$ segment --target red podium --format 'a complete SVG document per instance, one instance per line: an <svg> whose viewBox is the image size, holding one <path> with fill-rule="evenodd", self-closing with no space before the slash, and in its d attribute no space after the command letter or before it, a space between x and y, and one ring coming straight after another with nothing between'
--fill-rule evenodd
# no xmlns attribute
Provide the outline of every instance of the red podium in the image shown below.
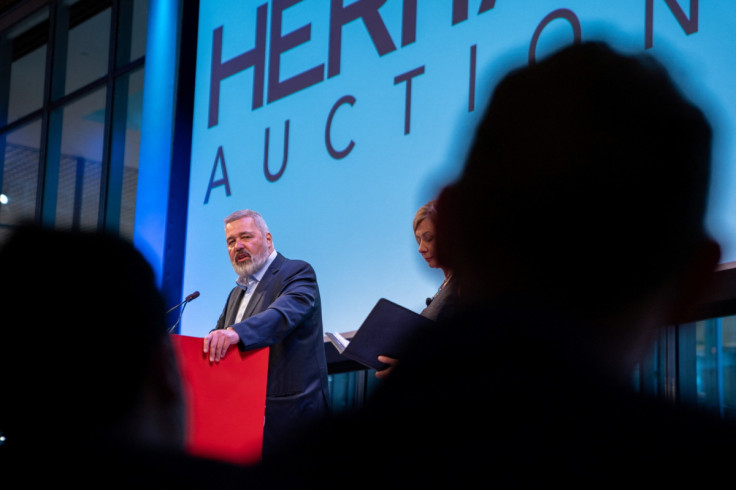
<svg viewBox="0 0 736 490"><path fill-rule="evenodd" d="M268 364L268 348L242 352L233 346L219 363L210 363L203 353L203 339L171 334L172 343L176 352L182 377L187 406L187 450L195 455L242 464L252 464L261 460Z"/></svg>

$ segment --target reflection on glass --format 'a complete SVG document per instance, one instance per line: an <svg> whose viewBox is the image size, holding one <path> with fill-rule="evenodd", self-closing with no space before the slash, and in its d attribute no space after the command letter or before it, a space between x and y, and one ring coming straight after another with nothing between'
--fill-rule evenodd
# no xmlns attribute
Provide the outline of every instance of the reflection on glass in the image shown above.
<svg viewBox="0 0 736 490"><path fill-rule="evenodd" d="M93 1L85 0L65 2L66 9L61 9L68 18L68 32L65 63L65 82L63 92L58 87L54 95L68 94L106 74L108 70L108 57L111 17L110 1L97 0Z"/></svg>
<svg viewBox="0 0 736 490"><path fill-rule="evenodd" d="M698 400L700 405L727 418L736 419L736 316L706 320L697 323L696 331L697 373Z"/></svg>
<svg viewBox="0 0 736 490"><path fill-rule="evenodd" d="M0 93L0 127L41 108L43 102L45 66L47 47L48 19L48 10L43 8L40 12L3 33L0 39L0 87L8 87L6 92Z"/></svg>
<svg viewBox="0 0 736 490"><path fill-rule="evenodd" d="M736 420L736 317L723 318L722 325L722 364L723 390L723 409L725 417Z"/></svg>
<svg viewBox="0 0 736 490"><path fill-rule="evenodd" d="M140 130L144 69L139 69L128 76L120 77L117 82L116 89L125 92L116 94L116 101L115 110L120 111L114 118L114 142L118 142L118 136L124 139L119 142L122 148L113 145L109 200L119 199L119 234L130 239L133 238L138 170L138 160L140 144ZM115 185L120 187L120 194L116 195ZM115 205L110 201L110 207Z"/></svg>
<svg viewBox="0 0 736 490"><path fill-rule="evenodd" d="M36 213L39 166L41 125L40 119L21 128L0 137L0 224L5 225L17 224L23 221L34 219Z"/></svg>
<svg viewBox="0 0 736 490"><path fill-rule="evenodd" d="M55 225L60 228L95 229L98 223L102 172L102 160L106 89L101 89L52 113L47 177L56 178L56 193Z"/></svg>
<svg viewBox="0 0 736 490"><path fill-rule="evenodd" d="M717 371L716 367L718 350L717 345L717 319L702 321L696 323L696 376L698 399L698 403L702 406L711 410L717 409L718 399L718 392Z"/></svg>
<svg viewBox="0 0 736 490"><path fill-rule="evenodd" d="M119 67L145 56L145 48L147 29L148 0L122 0L120 3L120 8L118 28L118 50L116 58L116 66Z"/></svg>

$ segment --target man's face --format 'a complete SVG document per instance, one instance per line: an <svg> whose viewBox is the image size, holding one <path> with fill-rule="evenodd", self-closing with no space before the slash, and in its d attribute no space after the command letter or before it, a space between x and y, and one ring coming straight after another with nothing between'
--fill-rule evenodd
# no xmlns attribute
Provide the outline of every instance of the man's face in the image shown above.
<svg viewBox="0 0 736 490"><path fill-rule="evenodd" d="M239 277L247 277L259 269L266 261L268 257L273 250L272 237L270 233L263 235L252 218L246 217L226 224L225 230L229 256L232 264Z"/></svg>

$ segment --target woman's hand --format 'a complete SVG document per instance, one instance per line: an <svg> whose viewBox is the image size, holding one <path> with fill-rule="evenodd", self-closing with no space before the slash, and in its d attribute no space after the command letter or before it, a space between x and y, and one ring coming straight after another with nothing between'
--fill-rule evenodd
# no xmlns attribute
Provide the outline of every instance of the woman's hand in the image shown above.
<svg viewBox="0 0 736 490"><path fill-rule="evenodd" d="M388 365L389 366L381 370L376 371L376 377L380 379L385 379L393 370L396 366L399 360L383 355L378 355L378 361Z"/></svg>

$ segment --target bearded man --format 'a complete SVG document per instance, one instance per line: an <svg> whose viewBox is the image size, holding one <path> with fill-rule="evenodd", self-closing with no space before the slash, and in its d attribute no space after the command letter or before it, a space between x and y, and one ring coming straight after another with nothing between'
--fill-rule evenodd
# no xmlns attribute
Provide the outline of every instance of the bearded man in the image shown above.
<svg viewBox="0 0 736 490"><path fill-rule="evenodd" d="M214 330L205 337L203 350L211 362L217 362L225 356L230 346L235 344L242 350L270 347L267 386L263 448L263 458L266 459L312 423L326 416L329 406L327 370L323 337L321 302L315 273L311 265L304 261L287 259L274 249L272 236L262 216L253 210L240 210L225 218L225 233L229 256L238 278Z"/></svg>

